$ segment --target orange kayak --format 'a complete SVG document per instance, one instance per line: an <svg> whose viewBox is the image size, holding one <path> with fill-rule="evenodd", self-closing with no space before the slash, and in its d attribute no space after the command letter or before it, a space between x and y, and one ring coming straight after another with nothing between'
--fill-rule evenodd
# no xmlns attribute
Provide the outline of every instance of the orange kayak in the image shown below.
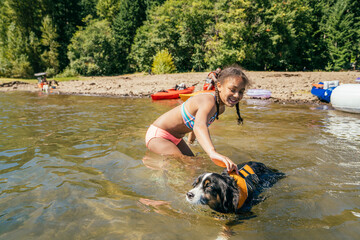
<svg viewBox="0 0 360 240"><path fill-rule="evenodd" d="M213 90L205 90L201 91L198 91L193 93L185 94L180 94L180 97L182 101L185 101L189 98L195 95L202 93L212 93L215 91Z"/></svg>
<svg viewBox="0 0 360 240"><path fill-rule="evenodd" d="M179 98L179 95L182 94L189 94L193 92L195 88L195 86L194 86L187 88L183 90L168 89L167 91L163 92L158 92L154 94L151 95L151 98L154 100L171 99L175 99Z"/></svg>

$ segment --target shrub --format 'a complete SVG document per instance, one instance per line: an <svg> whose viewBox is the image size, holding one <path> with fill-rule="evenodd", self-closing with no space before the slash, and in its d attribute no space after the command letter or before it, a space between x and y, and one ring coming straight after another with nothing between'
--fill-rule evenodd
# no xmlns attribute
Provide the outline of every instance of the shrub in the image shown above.
<svg viewBox="0 0 360 240"><path fill-rule="evenodd" d="M79 76L79 73L75 70L69 67L68 67L66 68L65 68L63 72L60 74L56 75L56 77L74 77Z"/></svg>
<svg viewBox="0 0 360 240"><path fill-rule="evenodd" d="M115 50L115 43L110 26L110 23L104 20L98 21L93 20L85 27L78 30L71 39L71 43L68 48L68 55L70 62L70 68L82 75L88 76L91 75L109 75L122 71L117 68L117 60L116 62L117 53Z"/></svg>
<svg viewBox="0 0 360 240"><path fill-rule="evenodd" d="M47 76L50 77L54 77L56 74L56 70L53 68L50 67L46 69Z"/></svg>
<svg viewBox="0 0 360 240"><path fill-rule="evenodd" d="M28 58L25 54L21 54L19 58L15 59L12 70L11 75L11 77L20 78L31 78L33 75L33 70L29 61L28 62Z"/></svg>
<svg viewBox="0 0 360 240"><path fill-rule="evenodd" d="M174 62L172 56L167 49L164 50L160 51L155 55L152 67L152 71L155 75L156 74L173 73L176 72L176 68L174 64Z"/></svg>

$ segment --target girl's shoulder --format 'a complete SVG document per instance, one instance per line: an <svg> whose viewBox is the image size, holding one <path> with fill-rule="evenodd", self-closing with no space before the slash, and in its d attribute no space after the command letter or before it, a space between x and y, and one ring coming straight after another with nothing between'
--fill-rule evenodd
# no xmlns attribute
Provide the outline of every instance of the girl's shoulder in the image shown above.
<svg viewBox="0 0 360 240"><path fill-rule="evenodd" d="M204 93L199 93L191 97L189 100L192 99L194 99L194 101L203 101L214 100L216 99L215 94L215 93L210 92L206 92Z"/></svg>
<svg viewBox="0 0 360 240"><path fill-rule="evenodd" d="M211 93L200 93L198 94L193 96L187 100L187 105L197 106L198 108L203 106L206 105L215 105L216 97L215 99L215 94Z"/></svg>

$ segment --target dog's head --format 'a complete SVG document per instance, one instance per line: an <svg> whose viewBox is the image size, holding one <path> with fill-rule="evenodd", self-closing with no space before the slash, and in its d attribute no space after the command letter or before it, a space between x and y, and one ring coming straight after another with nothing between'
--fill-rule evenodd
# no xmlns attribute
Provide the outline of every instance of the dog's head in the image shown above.
<svg viewBox="0 0 360 240"><path fill-rule="evenodd" d="M216 173L206 173L201 175L197 178L193 184L194 188L187 193L186 196L187 201L193 204L197 204L208 205L212 209L219 212L226 213L235 212L237 207L239 194L239 190L236 185L234 179L225 174L220 175Z"/></svg>

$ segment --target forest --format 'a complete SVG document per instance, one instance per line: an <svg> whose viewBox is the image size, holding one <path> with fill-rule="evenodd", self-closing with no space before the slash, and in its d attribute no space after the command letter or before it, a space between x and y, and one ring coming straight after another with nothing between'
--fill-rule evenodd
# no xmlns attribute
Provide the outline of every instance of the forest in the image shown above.
<svg viewBox="0 0 360 240"><path fill-rule="evenodd" d="M360 52L360 0L354 0L20 0L0 0L0 77L31 78L35 72L46 72L51 76L94 76L115 75L136 72L148 72L156 66L168 62L171 66L163 71L176 72L203 71L236 63L248 70L259 71L339 71L359 68Z"/></svg>

